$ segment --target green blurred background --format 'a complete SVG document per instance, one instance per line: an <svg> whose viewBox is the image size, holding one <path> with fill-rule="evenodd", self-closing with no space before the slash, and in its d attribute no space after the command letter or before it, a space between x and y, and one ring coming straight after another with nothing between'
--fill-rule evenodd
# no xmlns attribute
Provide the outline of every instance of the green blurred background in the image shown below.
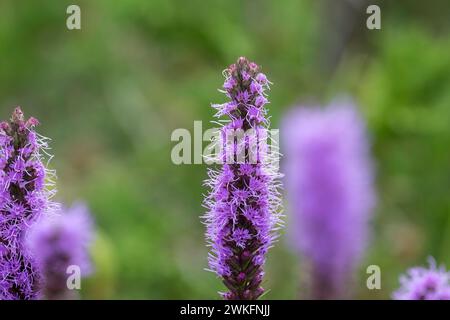
<svg viewBox="0 0 450 320"><path fill-rule="evenodd" d="M166 0L24 1L2 0L0 4L0 117L7 120L14 106L20 105L26 114L35 116L42 122L39 132L53 139L53 166L58 172L58 200L68 204L81 198L89 204L98 226L98 236L93 251L97 273L83 284L83 298L148 299L217 299L216 291L223 289L214 274L205 271L207 250L199 217L204 211L201 206L206 167L202 165L173 165L170 158L170 134L176 128L193 129L193 120L211 121L214 111L209 106L211 102L223 102L226 98L216 90L224 82L220 71L243 55L260 64L272 83L270 111L273 127L277 127L284 112L292 105L311 102L326 103L338 94L351 95L361 108L368 121L376 164L379 201L373 225L373 238L355 284L357 298L387 298L398 285L398 275L411 265L426 263L426 256L432 255L441 263L450 264L450 52L449 19L450 5L449 1L274 1L264 0L182 1ZM265 287L271 289L266 299L296 299L302 275L297 257L290 252L284 234L269 255ZM368 291L365 286L365 267L370 264L380 265L382 273L382 290ZM378 4L381 8L382 30L368 30L365 25L367 4ZM66 27L66 8L70 3L81 6L81 30L68 31Z"/></svg>

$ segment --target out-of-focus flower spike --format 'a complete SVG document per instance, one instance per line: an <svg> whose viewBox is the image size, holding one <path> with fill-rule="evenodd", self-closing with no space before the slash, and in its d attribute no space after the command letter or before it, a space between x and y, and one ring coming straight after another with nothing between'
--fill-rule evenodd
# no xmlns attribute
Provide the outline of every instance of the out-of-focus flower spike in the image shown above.
<svg viewBox="0 0 450 320"><path fill-rule="evenodd" d="M77 298L77 291L67 287L67 280L69 275L67 271L71 268L79 273L79 277L86 277L91 273L92 268L89 250L93 237L93 222L88 209L86 205L82 203L76 203L71 208L63 210L60 215L49 217L42 219L31 228L26 237L26 248L36 263L37 268L42 276L42 293L44 298L53 300L66 299L73 299Z"/></svg>
<svg viewBox="0 0 450 320"><path fill-rule="evenodd" d="M311 286L309 297L315 299L332 299L348 297L348 290L352 275L359 262L368 241L369 225L375 201L372 164L369 153L369 146L363 121L352 103L335 103L325 108L296 108L286 115L281 135L285 157L284 170L286 174L285 181L289 203L290 232L292 247L307 260L311 270L310 274Z"/></svg>

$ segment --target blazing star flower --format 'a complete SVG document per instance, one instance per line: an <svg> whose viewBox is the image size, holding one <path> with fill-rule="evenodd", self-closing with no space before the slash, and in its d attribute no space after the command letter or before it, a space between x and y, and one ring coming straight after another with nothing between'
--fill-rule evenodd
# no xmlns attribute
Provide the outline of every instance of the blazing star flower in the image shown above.
<svg viewBox="0 0 450 320"><path fill-rule="evenodd" d="M0 127L0 300L35 299L39 297L39 276L33 262L24 250L23 241L24 234L35 221L43 215L49 214L58 207L50 200L54 193L52 178L55 173L46 169L43 163L43 153L47 156L48 140L35 132L34 128L39 122L33 118L26 120L19 106L14 110L10 122L1 122Z"/></svg>
<svg viewBox="0 0 450 320"><path fill-rule="evenodd" d="M435 260L430 257L429 262L430 267L428 269L423 267L415 267L408 270L406 274L400 277L400 288L392 294L394 300L450 300L450 272L446 271L444 266L437 268Z"/></svg>
<svg viewBox="0 0 450 320"><path fill-rule="evenodd" d="M274 153L268 154L265 149L268 123L266 116L267 111L264 105L268 102L265 91L269 88L269 82L264 74L260 73L258 66L244 58L239 58L237 62L224 71L226 79L223 86L224 92L231 102L212 106L218 110L215 117L227 116L231 120L222 127L218 142L222 147L216 159L223 165L219 171L209 170L206 184L211 190L204 203L208 211L204 217L207 228L206 237L211 249L209 257L209 268L221 278L229 291L221 294L224 299L240 299L251 300L259 298L264 291L261 285L264 273L263 268L267 251L272 246L276 236L275 231L280 223L280 202L278 188L280 174L273 164ZM252 132L239 138L232 135L232 139L227 138L235 131Z"/></svg>
<svg viewBox="0 0 450 320"><path fill-rule="evenodd" d="M350 104L334 104L325 109L313 108L296 108L287 115L281 135L284 143L286 182L289 204L290 231L293 248L306 258L311 267L311 298L316 299L344 298L348 281L361 256L366 245L368 234L368 224L374 204L374 197L372 169L364 125L354 106Z"/></svg>
<svg viewBox="0 0 450 320"><path fill-rule="evenodd" d="M42 291L44 297L51 300L76 298L75 291L71 290L67 287L68 272L68 267L74 266L80 270L80 276L85 277L91 273L91 263L88 250L93 237L93 224L88 209L84 204L78 203L73 206L61 214L41 220L32 227L26 237L26 246L36 262L36 266L42 276Z"/></svg>

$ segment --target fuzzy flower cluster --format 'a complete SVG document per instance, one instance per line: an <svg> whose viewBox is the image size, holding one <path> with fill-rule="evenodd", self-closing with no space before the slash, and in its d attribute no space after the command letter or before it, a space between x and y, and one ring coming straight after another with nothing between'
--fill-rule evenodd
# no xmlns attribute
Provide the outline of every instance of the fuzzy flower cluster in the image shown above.
<svg viewBox="0 0 450 320"><path fill-rule="evenodd" d="M430 268L419 267L415 267L408 270L406 274L400 277L400 283L401 287L393 293L392 297L396 300L450 300L450 272L446 271L444 267L437 267L434 259L430 258L429 260Z"/></svg>
<svg viewBox="0 0 450 320"><path fill-rule="evenodd" d="M345 297L347 285L352 272L356 266L365 248L368 236L368 225L375 199L373 187L372 169L364 124L353 105L349 103L337 103L325 108L296 108L287 115L282 132L284 143L286 182L289 204L290 233L293 247L308 260L311 270L311 299L328 299Z"/></svg>
<svg viewBox="0 0 450 320"><path fill-rule="evenodd" d="M204 203L207 210L204 219L207 226L206 238L211 249L209 257L209 268L220 277L229 291L222 294L223 298L231 300L236 299L251 300L259 298L264 291L261 285L264 273L263 268L267 251L272 246L276 236L276 230L280 224L279 170L271 165L270 156L263 151L266 147L266 131L269 124L266 116L267 110L265 106L268 102L265 91L269 89L269 82L264 74L259 72L259 66L241 57L237 62L224 71L225 79L222 92L231 100L226 103L212 106L217 110L216 117L226 116L229 121L222 127L219 143L223 146L217 157L224 161L219 171L209 170L206 184L211 190ZM232 130L252 131L251 135L244 135L241 139L235 138L230 144L226 138ZM239 153L244 155L239 158Z"/></svg>
<svg viewBox="0 0 450 320"><path fill-rule="evenodd" d="M5 300L28 299L36 299L39 295L39 276L33 262L24 250L23 239L25 233L29 228L39 217L55 209L55 205L49 200L55 191L50 188L53 184L51 178L55 174L44 167L42 154L48 147L46 138L39 136L33 129L39 122L33 118L26 120L20 108L15 108L11 120L0 124L0 299Z"/></svg>
<svg viewBox="0 0 450 320"><path fill-rule="evenodd" d="M82 277L88 276L91 272L91 263L89 253L89 249L93 236L93 224L87 207L83 203L78 203L58 215L41 220L32 227L26 238L26 247L36 262L36 266L42 276L42 291L44 298L53 300L56 299L65 299L72 298L73 291L69 291L67 287L68 267L73 266L79 269Z"/></svg>

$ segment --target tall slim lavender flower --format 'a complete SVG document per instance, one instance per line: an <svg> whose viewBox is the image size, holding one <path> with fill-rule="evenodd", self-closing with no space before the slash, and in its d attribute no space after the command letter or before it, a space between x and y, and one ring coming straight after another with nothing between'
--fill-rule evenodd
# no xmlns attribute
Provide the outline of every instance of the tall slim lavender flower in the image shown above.
<svg viewBox="0 0 450 320"><path fill-rule="evenodd" d="M57 206L49 200L54 193L52 178L55 172L47 170L44 165L42 153L46 154L47 144L47 139L40 136L34 131L34 127L39 123L35 118L26 119L18 106L14 111L10 122L1 122L0 127L0 299L6 300L27 299L35 299L39 297L39 276L33 262L24 250L23 241L24 234L28 229L39 217L52 211Z"/></svg>
<svg viewBox="0 0 450 320"><path fill-rule="evenodd" d="M423 267L415 267L408 270L406 274L400 277L400 288L392 294L394 300L450 300L450 272L446 271L444 266L437 268L435 260L431 257L429 260L430 267L428 269Z"/></svg>
<svg viewBox="0 0 450 320"><path fill-rule="evenodd" d="M89 247L93 238L93 224L87 207L83 203L78 203L58 215L52 216L41 220L32 227L26 237L26 246L30 254L35 260L37 268L42 276L42 289L43 297L50 300L69 299L76 298L76 291L70 290L67 286L67 280L69 275L67 272L68 267L73 266L79 268L80 276L84 277L90 274L92 268L89 253Z"/></svg>
<svg viewBox="0 0 450 320"><path fill-rule="evenodd" d="M281 135L284 143L286 181L289 203L290 230L293 247L307 259L311 268L311 288L310 297L314 299L328 299L345 297L349 281L366 245L368 234L368 224L374 203L373 177L368 145L363 122L352 104L334 104L325 109L299 108L293 110L287 115Z"/></svg>
<svg viewBox="0 0 450 320"><path fill-rule="evenodd" d="M221 294L224 299L240 299L251 300L259 298L264 291L261 285L264 273L263 268L267 251L272 245L276 237L275 231L280 222L279 206L280 202L278 190L280 174L271 161L272 154L267 153L266 144L268 121L266 117L267 109L263 106L268 102L265 91L269 88L269 82L264 74L260 73L257 65L242 57L223 72L226 78L222 91L231 100L226 103L212 106L218 110L216 117L226 116L230 119L221 129L218 141L222 148L216 160L223 165L219 171L209 170L206 185L212 189L205 200L205 206L208 210L204 217L207 228L206 237L211 249L209 257L209 267L221 278L229 291ZM246 133L240 139L232 135L238 130Z"/></svg>

